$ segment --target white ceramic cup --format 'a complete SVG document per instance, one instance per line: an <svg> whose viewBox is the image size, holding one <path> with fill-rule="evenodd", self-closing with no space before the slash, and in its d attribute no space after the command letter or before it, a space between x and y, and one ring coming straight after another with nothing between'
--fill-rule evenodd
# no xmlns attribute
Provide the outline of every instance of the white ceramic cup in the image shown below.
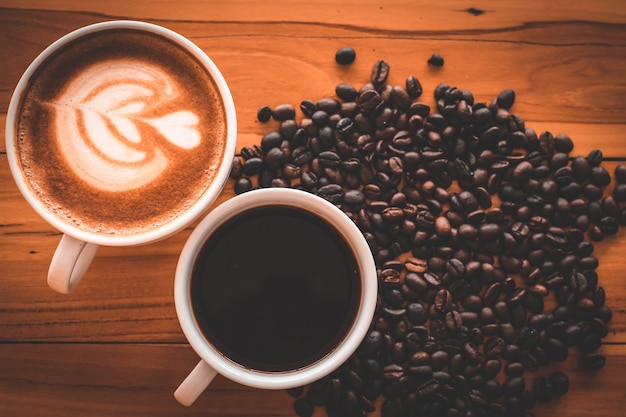
<svg viewBox="0 0 626 417"><path fill-rule="evenodd" d="M123 246L147 244L166 238L181 230L200 217L216 199L227 181L236 148L236 112L231 94L224 78L212 60L196 45L178 33L160 26L144 22L134 21L108 21L84 27L67 34L50 45L31 63L19 81L10 102L6 124L6 146L9 165L16 183L23 196L39 215L54 227L64 233L52 259L48 274L48 283L51 288L61 293L68 293L80 282L92 261L100 245L113 246ZM44 61L69 42L100 31L111 29L131 29L157 34L173 42L196 58L207 70L217 85L225 110L227 125L225 150L214 180L195 204L172 221L144 233L122 236L89 232L79 229L68 222L62 220L44 205L30 187L21 168L16 145L16 126L21 98L32 79Z"/></svg>
<svg viewBox="0 0 626 417"><path fill-rule="evenodd" d="M377 294L377 277L375 263L370 249L360 230L346 214L329 202L313 194L303 191L287 188L272 188L250 191L228 200L212 210L199 224L190 236L183 249L177 266L175 280L175 302L178 318L183 331L190 344L201 359L198 364L176 390L174 396L182 405L190 406L208 386L217 373L243 385L267 389L282 389L302 386L324 377L336 369L352 355L361 343L371 323L375 309ZM206 339L194 315L191 298L191 288L192 274L198 255L204 244L219 227L234 216L254 208L276 205L294 207L313 214L324 220L338 231L349 245L356 259L360 273L361 289L360 300L356 316L346 336L333 351L315 363L293 370L277 372L263 372L247 368L228 359L211 344Z"/></svg>

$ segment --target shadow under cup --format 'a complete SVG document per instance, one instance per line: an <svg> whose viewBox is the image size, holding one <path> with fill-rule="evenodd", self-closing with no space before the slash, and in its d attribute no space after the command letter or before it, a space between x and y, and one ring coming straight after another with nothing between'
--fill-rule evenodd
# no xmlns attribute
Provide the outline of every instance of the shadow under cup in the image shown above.
<svg viewBox="0 0 626 417"><path fill-rule="evenodd" d="M341 210L313 194L291 189L266 189L251 191L233 198L214 209L195 229L183 250L177 270L176 283L176 308L185 334L200 357L219 373L242 384L263 388L289 388L309 383L330 373L348 359L361 342L370 324L375 307L377 284L375 267L371 252L358 228Z"/></svg>

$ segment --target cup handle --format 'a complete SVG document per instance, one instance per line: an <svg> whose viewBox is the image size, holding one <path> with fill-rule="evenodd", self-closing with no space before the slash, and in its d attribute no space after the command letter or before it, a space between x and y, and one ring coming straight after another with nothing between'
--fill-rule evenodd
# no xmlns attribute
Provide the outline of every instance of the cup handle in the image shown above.
<svg viewBox="0 0 626 417"><path fill-rule="evenodd" d="M174 392L174 396L179 403L185 406L191 406L207 387L217 374L217 371L210 366L203 360L201 360Z"/></svg>
<svg viewBox="0 0 626 417"><path fill-rule="evenodd" d="M64 294L71 292L82 279L85 274L95 255L99 246L95 244L82 241L64 234L53 256L48 273L47 280L49 287L58 292Z"/></svg>

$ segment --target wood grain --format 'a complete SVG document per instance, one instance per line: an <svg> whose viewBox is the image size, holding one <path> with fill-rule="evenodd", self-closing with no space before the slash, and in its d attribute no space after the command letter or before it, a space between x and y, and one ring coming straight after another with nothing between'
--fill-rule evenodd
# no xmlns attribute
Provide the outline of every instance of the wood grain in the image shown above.
<svg viewBox="0 0 626 417"><path fill-rule="evenodd" d="M586 155L591 149L602 149L611 172L618 163L626 163L626 105L626 11L621 0L598 2L566 1L447 1L335 1L322 0L262 2L251 0L228 1L158 0L152 2L59 0L0 0L0 125L4 125L12 90L28 65L51 41L83 25L111 19L140 19L164 25L192 39L215 61L229 83L238 112L238 148L259 143L261 136L277 125L258 123L255 112L261 106L334 96L334 85L345 81L358 87L368 81L372 63L382 58L391 64L390 84L402 85L408 75L416 75L425 87L421 100L433 106L433 89L442 82L472 91L478 101L490 102L502 89L513 88L518 96L513 110L534 130L569 134L575 141L574 155ZM281 391L264 391L246 388L220 377L192 408L181 407L172 397L173 390L198 360L179 327L173 303L173 276L178 255L194 225L162 242L131 248L101 248L83 283L69 296L58 295L47 288L45 281L48 265L61 235L30 209L12 181L7 162L5 143L0 141L0 163L0 416L220 416L294 416L291 398ZM536 416L621 416L626 403L622 380L626 367L626 282L624 278L626 235L623 231L597 244L594 253L600 261L598 272L614 315L602 352L608 356L608 366L596 373L581 372L575 348L567 362L544 371L563 368L571 377L571 390L565 398L534 408ZM348 44L357 50L357 60L349 67L335 65L334 51ZM444 55L446 62L442 68L430 68L425 62L434 51ZM228 183L217 204L233 196L232 183ZM470 7L484 13L469 14ZM326 415L318 408L315 416Z"/></svg>
<svg viewBox="0 0 626 417"><path fill-rule="evenodd" d="M15 417L26 415L49 416L88 415L94 417L129 415L138 417L177 416L295 416L292 410L292 400L284 390L272 391L247 388L218 376L208 390L189 408L181 407L172 397L173 387L177 386L195 364L196 356L188 345L112 344L71 344L0 344L0 415ZM624 404L626 394L618 388L623 379L622 371L626 365L626 356L623 349L614 345L605 345L601 351L607 355L608 366L597 372L581 371L578 365L579 356L574 351L569 359L558 367L548 367L526 377L529 385L538 376L548 376L557 368L570 375L571 380L568 394L547 404L540 404L534 408L536 416L562 415L567 416L622 416L624 411L616 406ZM324 416L323 407L317 407L315 416ZM22 414L23 410L28 410L29 414Z"/></svg>

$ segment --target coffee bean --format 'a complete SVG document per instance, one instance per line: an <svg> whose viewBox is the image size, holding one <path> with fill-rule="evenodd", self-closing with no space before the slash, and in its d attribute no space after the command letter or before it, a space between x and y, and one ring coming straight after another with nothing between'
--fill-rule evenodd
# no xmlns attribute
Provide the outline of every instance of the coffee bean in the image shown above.
<svg viewBox="0 0 626 417"><path fill-rule="evenodd" d="M279 148L274 147L268 151L263 162L266 168L271 170L275 170L279 168L284 164L286 159L283 151ZM257 158L253 158L245 162L244 166L251 161ZM246 172L249 174L251 172Z"/></svg>
<svg viewBox="0 0 626 417"><path fill-rule="evenodd" d="M252 183L250 179L246 177L242 177L236 180L234 189L236 194L241 194L248 191L252 190Z"/></svg>
<svg viewBox="0 0 626 417"><path fill-rule="evenodd" d="M519 377L512 377L507 379L503 385L503 391L505 395L509 397L518 396L522 395L525 388L525 382L523 378Z"/></svg>
<svg viewBox="0 0 626 417"><path fill-rule="evenodd" d="M606 362L606 359L604 355L595 353L591 353L583 356L581 362L582 367L587 370L594 371L603 368Z"/></svg>
<svg viewBox="0 0 626 417"><path fill-rule="evenodd" d="M434 303L435 308L440 312L444 313L450 310L452 303L452 296L449 290L443 288L437 291L435 298Z"/></svg>
<svg viewBox="0 0 626 417"><path fill-rule="evenodd" d="M346 102L351 102L355 101L358 95L357 91L351 84L345 83L339 83L335 88L335 92L337 96L341 99Z"/></svg>
<svg viewBox="0 0 626 417"><path fill-rule="evenodd" d="M354 62L356 57L356 53L354 49L350 47L343 47L336 51L335 60L338 64L343 65L348 65Z"/></svg>
<svg viewBox="0 0 626 417"><path fill-rule="evenodd" d="M552 383L550 379L546 377L538 377L534 382L533 390L537 401L544 402L549 402L553 398L554 394L554 389Z"/></svg>
<svg viewBox="0 0 626 417"><path fill-rule="evenodd" d="M417 387L416 392L420 398L424 398L429 397L436 393L441 387L440 382L436 379L430 379Z"/></svg>
<svg viewBox="0 0 626 417"><path fill-rule="evenodd" d="M364 112L372 114L378 111L382 106L384 102L378 92L374 90L366 90L359 93L357 100L359 106ZM355 119L355 123L359 126L358 119ZM365 130L363 127L360 129Z"/></svg>
<svg viewBox="0 0 626 417"><path fill-rule="evenodd" d="M451 258L446 263L446 270L449 275L452 279L459 279L464 277L465 273L465 265L459 260L455 258Z"/></svg>
<svg viewBox="0 0 626 417"><path fill-rule="evenodd" d="M463 324L463 320L461 314L457 311L450 311L446 313L445 318L445 322L448 329L452 331L456 331L461 330L461 328Z"/></svg>
<svg viewBox="0 0 626 417"><path fill-rule="evenodd" d="M314 412L314 406L312 402L304 398L300 398L295 401L293 405L295 413L300 417L311 417Z"/></svg>
<svg viewBox="0 0 626 417"><path fill-rule="evenodd" d="M434 90L436 108L414 100L423 93L420 81L411 75L403 86L388 85L389 64L382 60L373 65L370 82L358 89L344 82L335 87L336 98L301 101L303 120L297 121L290 109L263 110L281 122L277 130L263 135L259 146L243 147L230 172L237 194L258 187L295 187L314 192L340 207L360 228L373 254L378 270L379 294L375 318L355 357L344 369L296 395L314 404L325 405L330 415L370 413L377 398L382 395L386 415L520 415L539 400L567 392L568 376L556 372L531 389L525 389L524 371L533 372L549 363L565 360L572 345L582 352L581 368L592 370L604 367L605 357L596 353L613 317L598 277L593 241L603 240L626 224L626 164L615 169L616 186L609 191L610 175L602 165L603 153L595 149L586 156L569 156L574 147L570 136L543 131L539 136L522 118L509 112L515 101L514 90L504 90L490 103L475 102L471 92L441 82ZM553 293L556 306L548 313L546 306ZM498 382L503 366L506 379L502 386Z"/></svg>
<svg viewBox="0 0 626 417"><path fill-rule="evenodd" d="M558 371L553 373L550 377L550 381L552 385L554 394L558 396L563 396L568 392L569 388L569 379L567 375L560 371Z"/></svg>
<svg viewBox="0 0 626 417"><path fill-rule="evenodd" d="M421 84L419 80L414 76L409 76L406 80L405 87L406 85L406 90L411 99L415 99L421 96L423 89Z"/></svg>
<svg viewBox="0 0 626 417"><path fill-rule="evenodd" d="M371 81L374 86L380 86L386 83L390 68L389 64L383 60L379 60L373 65L371 73Z"/></svg>
<svg viewBox="0 0 626 417"><path fill-rule="evenodd" d="M258 109L257 114L257 118L260 122L264 123L268 121L272 116L272 109L268 106L263 106Z"/></svg>
<svg viewBox="0 0 626 417"><path fill-rule="evenodd" d="M293 119L295 116L295 109L292 105L288 103L284 103L277 106L272 110L272 116L275 120L280 121L284 121L289 119Z"/></svg>
<svg viewBox="0 0 626 417"><path fill-rule="evenodd" d="M509 109L512 107L515 100L515 93L513 90L509 89L505 89L499 94L497 98L497 102L498 106L505 109Z"/></svg>
<svg viewBox="0 0 626 417"><path fill-rule="evenodd" d="M433 66L440 67L444 65L444 58L440 55L437 53L433 53L427 62L431 65Z"/></svg>

